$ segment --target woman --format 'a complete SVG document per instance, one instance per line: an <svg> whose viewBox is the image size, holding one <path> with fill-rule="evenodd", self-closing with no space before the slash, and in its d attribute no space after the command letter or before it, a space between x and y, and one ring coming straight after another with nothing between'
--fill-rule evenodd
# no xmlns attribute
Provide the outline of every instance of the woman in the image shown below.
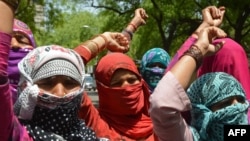
<svg viewBox="0 0 250 141"><path fill-rule="evenodd" d="M97 42L89 41L75 48L75 49L81 56L83 60L87 63L89 59L93 57L105 48L106 48L111 52L101 58L96 67L95 74L99 99L98 109L94 106L90 98L86 94L82 103L79 115L86 123L89 126L94 130L99 138L113 141L117 140L136 141L136 140L153 141L157 139L153 133L153 129L151 120L148 114L149 100L148 102L149 94L149 89L139 73L137 67L132 59L128 56L122 53L110 53L113 52L127 52L129 48L127 47L121 47L113 46L112 42L104 47ZM137 28L145 22L143 19L147 17L144 10L140 8L136 10L135 16L125 29L132 33L136 31ZM110 42L102 36L95 36L105 42ZM86 50L86 46L91 46L92 43L92 48L89 52ZM130 42L124 42L126 44L126 45ZM133 37L132 37L127 39L129 40Z"/></svg>
<svg viewBox="0 0 250 141"><path fill-rule="evenodd" d="M250 85L249 87L250 79L248 65L248 60L246 54L242 46L232 39L227 37L227 38L215 40L214 39L213 44L216 44L222 40L226 42L223 46L221 50L216 54L206 58L202 61L202 63L201 67L197 69L197 75L196 73L191 81L192 81L203 74L211 72L224 72L228 73L232 75L240 82L244 89L245 90L247 99L249 100L250 94ZM225 11L225 7L221 7L217 8L216 6L208 6L202 10L203 20L203 21L200 25L195 31L185 42L177 52L176 54L170 62L169 66L167 69L167 71L171 69L172 67L179 59L188 48L197 40L198 36L198 34L203 28L211 26L218 26L222 23ZM190 116L188 112L185 112L183 115L187 120L189 123L191 119ZM250 123L250 111L249 114L249 121Z"/></svg>
<svg viewBox="0 0 250 141"><path fill-rule="evenodd" d="M143 78L147 83L149 86L151 93L152 93L157 84L164 74L165 70L167 67L171 59L169 55L165 50L161 48L156 47L149 50L143 55L140 66L140 72Z"/></svg>
<svg viewBox="0 0 250 141"><path fill-rule="evenodd" d="M11 37L15 7L17 7L15 1L0 1L0 62L0 127L0 136L1 140L44 140L58 140L62 141L66 140L73 141L88 140L92 141L97 140L97 138L92 130L85 125L84 121L78 118L77 112L84 95L82 95L84 88L84 65L80 56L75 51L55 45L39 47L33 50L20 62L18 66L21 73L21 76L18 88L19 96L13 110L12 98L7 73L7 63L10 49ZM118 41L119 41L123 44L126 51L128 42L122 33L106 33L100 37L96 37L92 42L98 42L101 47L105 47L107 42L105 42L102 38L109 39L108 45L112 47L117 46L123 49L123 46L119 46ZM90 47L85 46L88 54L93 48L90 44Z"/></svg>
<svg viewBox="0 0 250 141"><path fill-rule="evenodd" d="M14 106L15 112L22 126L25 126L31 138L35 140L87 140L97 140L93 131L86 127L84 121L80 120L77 114L81 101L84 88L84 65L79 55L72 50L61 47L61 46L52 45L50 46L43 46L35 49L28 54L18 65L21 74L21 78L19 84L19 92L20 94Z"/></svg>
<svg viewBox="0 0 250 141"><path fill-rule="evenodd" d="M233 77L223 72L212 73L208 73L200 77L189 86L193 74L199 66L203 58L214 53L218 52L223 45L224 41L218 43L216 46L212 44L213 38L224 38L227 34L219 28L211 26L203 29L199 32L197 41L189 48L171 69L167 72L159 83L154 92L150 97L150 101L151 105L150 110L150 114L152 118L154 126L154 132L156 133L160 140L168 141L173 140L184 141L215 140L223 140L223 124L247 124L247 112L249 105L246 99L244 90L239 82ZM190 110L192 115L191 126L188 125L181 115L181 112Z"/></svg>
<svg viewBox="0 0 250 141"><path fill-rule="evenodd" d="M126 55L122 53L110 53L101 58L96 67L95 76L96 80L99 99L99 107L97 110L91 101L91 99L86 97L82 103L79 116L85 120L86 124L92 128L96 133L98 137L108 139L112 141L119 140L133 141L137 140L141 140L150 141L157 140L153 133L153 129L152 122L150 118L148 113L149 103L148 99L149 97L149 90L145 82L142 78L138 71L137 67L131 58Z"/></svg>
<svg viewBox="0 0 250 141"><path fill-rule="evenodd" d="M17 64L19 63L22 58L26 56L29 52L35 48L36 46L35 40L32 32L28 25L21 21L17 19L14 19L13 31L11 43L11 49L9 54L8 67L8 72L9 80L11 84L12 88L11 87L13 102L14 104L17 98L17 85L19 81L20 77L20 75Z"/></svg>

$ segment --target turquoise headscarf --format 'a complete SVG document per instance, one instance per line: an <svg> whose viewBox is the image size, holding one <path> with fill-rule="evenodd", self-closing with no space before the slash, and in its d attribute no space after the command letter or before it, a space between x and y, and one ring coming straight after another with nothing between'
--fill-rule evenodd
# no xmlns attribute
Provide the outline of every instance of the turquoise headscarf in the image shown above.
<svg viewBox="0 0 250 141"><path fill-rule="evenodd" d="M157 84L164 74L165 70L167 67L171 59L169 55L164 49L155 47L157 48L155 48L151 49L146 52L143 56L141 61L140 70L141 74L143 78L147 83L149 86L151 91L153 91ZM154 63L160 63L163 68L157 67L149 67L149 66Z"/></svg>
<svg viewBox="0 0 250 141"><path fill-rule="evenodd" d="M245 93L240 83L232 76L226 73L222 72L215 72L213 73L208 73L203 75L191 84L191 85L187 92L192 104L192 108L191 112L192 118L191 124L194 137L194 141L222 141L224 135L223 131L224 131L223 127L225 124L248 125L247 116L247 112L249 105L246 99ZM238 96L242 97L245 101L245 103L239 103L228 106L213 112L209 107L223 100L233 96Z"/></svg>

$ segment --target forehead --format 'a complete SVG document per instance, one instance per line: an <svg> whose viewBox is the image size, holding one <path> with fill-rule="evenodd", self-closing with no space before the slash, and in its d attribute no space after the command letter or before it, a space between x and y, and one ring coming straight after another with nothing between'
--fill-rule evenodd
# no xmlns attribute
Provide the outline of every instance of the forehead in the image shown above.
<svg viewBox="0 0 250 141"><path fill-rule="evenodd" d="M18 36L22 36L28 39L29 41L29 39L28 35L20 31L13 31L12 35L13 37Z"/></svg>
<svg viewBox="0 0 250 141"><path fill-rule="evenodd" d="M137 76L135 73L129 70L125 69L117 69L114 73L113 72L112 79L117 79L125 77L133 76Z"/></svg>

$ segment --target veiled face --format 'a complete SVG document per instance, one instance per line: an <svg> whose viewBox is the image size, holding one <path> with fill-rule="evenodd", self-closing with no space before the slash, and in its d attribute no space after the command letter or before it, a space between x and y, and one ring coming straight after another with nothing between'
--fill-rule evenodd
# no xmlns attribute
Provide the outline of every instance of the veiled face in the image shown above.
<svg viewBox="0 0 250 141"><path fill-rule="evenodd" d="M78 82L72 78L67 76L59 75L55 75L57 76L54 76L42 79L35 82L41 90L48 92L57 96L63 97L64 96L69 93L80 89L81 87L79 83L80 82Z"/></svg>
<svg viewBox="0 0 250 141"><path fill-rule="evenodd" d="M243 97L239 96L231 96L233 97L229 97L219 102L212 105L210 109L214 112L218 110L234 104L239 103L244 103L245 101Z"/></svg>
<svg viewBox="0 0 250 141"><path fill-rule="evenodd" d="M136 75L132 72L128 70L124 69L119 69L115 71L112 77L110 85L112 87L124 87L130 85L138 84L140 81L137 76L138 75Z"/></svg>

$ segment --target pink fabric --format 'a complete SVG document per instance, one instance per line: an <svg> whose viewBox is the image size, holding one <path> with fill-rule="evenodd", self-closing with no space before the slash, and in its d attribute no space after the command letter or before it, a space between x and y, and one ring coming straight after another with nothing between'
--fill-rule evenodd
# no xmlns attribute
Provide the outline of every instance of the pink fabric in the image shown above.
<svg viewBox="0 0 250 141"><path fill-rule="evenodd" d="M169 71L180 58L184 53L185 51L189 49L189 48L197 39L192 37L191 35L182 45L177 52L170 62L166 70L166 72Z"/></svg>
<svg viewBox="0 0 250 141"><path fill-rule="evenodd" d="M14 115L13 110L12 98L11 96L10 85L8 81L7 71L7 67L8 55L10 47L11 35L6 34L0 32L0 116L0 139L4 141L10 139L16 141L32 141L33 139L29 137L27 132L24 127L20 124Z"/></svg>
<svg viewBox="0 0 250 141"><path fill-rule="evenodd" d="M206 73L213 72L225 72L230 74L236 78L242 85L246 93L246 96L249 101L250 97L250 79L248 65L248 61L246 53L240 44L229 38L225 38L221 39L218 39L214 42L218 42L224 39L225 43L221 49L218 53L210 57L205 58L202 65L199 69L198 72L198 76L200 76Z"/></svg>
<svg viewBox="0 0 250 141"><path fill-rule="evenodd" d="M185 121L183 117L181 116L180 112L188 111L191 110L191 103L185 91L171 72L169 70L159 82L152 95L150 95L150 103L151 105L149 110L151 118L152 118L154 131L155 133L158 137L160 141L193 141L193 138L192 133L188 125Z"/></svg>
<svg viewBox="0 0 250 141"><path fill-rule="evenodd" d="M216 43L222 40L226 42L220 51L214 55L210 57L206 57L203 61L202 65L199 69L198 72L198 76L200 76L203 74L210 72L220 71L228 73L234 76L242 85L246 93L246 97L250 102L250 74L247 56L246 53L240 44L229 38L225 38L221 39L218 39L213 42ZM181 47L177 52L171 61L166 71L166 72L170 70L173 66L180 58L183 54L197 39L190 36L184 43ZM189 122L191 118L188 112L183 112L185 113L182 113L184 118ZM248 112L249 124L250 122L250 109Z"/></svg>

